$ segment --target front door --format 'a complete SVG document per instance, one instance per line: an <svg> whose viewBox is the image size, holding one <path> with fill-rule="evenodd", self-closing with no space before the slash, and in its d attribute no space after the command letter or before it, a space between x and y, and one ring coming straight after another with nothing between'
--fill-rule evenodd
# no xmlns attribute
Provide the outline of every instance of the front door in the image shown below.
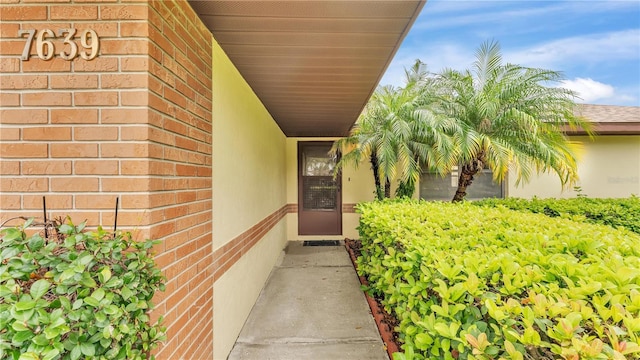
<svg viewBox="0 0 640 360"><path fill-rule="evenodd" d="M298 194L299 235L342 235L341 177L339 173L335 180L333 175L336 159L328 154L332 144L331 142L298 142Z"/></svg>

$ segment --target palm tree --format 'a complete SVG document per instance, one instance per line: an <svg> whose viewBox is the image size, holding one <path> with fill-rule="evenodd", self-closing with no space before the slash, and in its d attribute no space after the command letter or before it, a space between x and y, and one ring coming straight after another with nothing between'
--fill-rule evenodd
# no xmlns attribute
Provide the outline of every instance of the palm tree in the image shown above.
<svg viewBox="0 0 640 360"><path fill-rule="evenodd" d="M510 170L515 172L516 184L528 181L533 173L552 171L558 174L563 186L569 186L577 181L577 144L572 143L562 132L565 127L575 128L581 127L591 134L591 128L586 120L573 115L575 94L568 89L549 86L563 79L559 72L510 64L503 64L499 44L495 42L485 42L476 52L476 58L471 71L444 70L436 79L438 94L434 109L442 115L456 120L460 126L454 137L458 150L459 177L457 190L452 202L462 201L466 195L466 188L472 184L475 175L486 166L492 171L494 181L501 182Z"/></svg>
<svg viewBox="0 0 640 360"><path fill-rule="evenodd" d="M418 60L413 67L405 71L406 83L404 87L397 88L392 86L379 87L372 96L352 130L349 136L335 142L331 151L342 154L336 172L347 164L352 163L356 166L363 161L370 161L376 187L376 195L378 199L391 196L390 189L392 179L399 178L404 195L412 193L413 185L419 178L422 168L428 168L445 174L454 163L451 155L454 148L453 142L446 132L456 128L457 124L449 118L437 116L427 106L429 99L427 90L431 80L424 64Z"/></svg>

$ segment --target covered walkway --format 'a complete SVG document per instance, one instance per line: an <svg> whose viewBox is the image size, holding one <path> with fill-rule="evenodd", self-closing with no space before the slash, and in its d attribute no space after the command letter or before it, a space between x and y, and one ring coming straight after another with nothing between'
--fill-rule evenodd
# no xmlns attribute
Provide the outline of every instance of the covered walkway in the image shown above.
<svg viewBox="0 0 640 360"><path fill-rule="evenodd" d="M351 359L384 360L388 357L360 286L358 279L344 246L303 246L303 242L290 242L272 272L249 316L228 359L233 360L274 359Z"/></svg>

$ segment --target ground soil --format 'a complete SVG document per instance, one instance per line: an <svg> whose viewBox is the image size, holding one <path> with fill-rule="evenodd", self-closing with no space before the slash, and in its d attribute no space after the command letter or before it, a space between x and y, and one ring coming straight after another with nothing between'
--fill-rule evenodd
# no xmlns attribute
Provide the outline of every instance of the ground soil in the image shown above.
<svg viewBox="0 0 640 360"><path fill-rule="evenodd" d="M401 352L400 347L401 344L398 338L398 333L394 330L398 325L399 323L397 319L386 311L381 303L381 299L370 295L365 292L365 295L375 321L390 358L392 360L394 352ZM357 272L357 266L356 261L357 257L361 255L361 242L358 240L345 239L345 245L354 266ZM368 286L368 280L363 276L358 276L362 285Z"/></svg>

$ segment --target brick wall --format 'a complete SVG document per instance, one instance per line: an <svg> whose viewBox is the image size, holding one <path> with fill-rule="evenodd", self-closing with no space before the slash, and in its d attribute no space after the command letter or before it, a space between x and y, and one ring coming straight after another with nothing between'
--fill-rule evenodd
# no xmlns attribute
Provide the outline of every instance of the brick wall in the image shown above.
<svg viewBox="0 0 640 360"><path fill-rule="evenodd" d="M42 216L42 196L46 196L50 216L69 214L77 222L87 219L89 225L103 224L110 228L114 221L115 198L120 196L119 227L135 228L141 236L164 240L157 250L157 259L168 279L166 292L158 295L156 316L164 314L169 340L158 352L158 358L174 358L188 353L193 358L211 357L212 350L211 185L211 35L185 1L87 0L0 0L0 175L0 223L15 216ZM86 29L94 29L100 38L100 55L91 61L78 58L68 62L57 55L49 61L38 59L34 45L28 62L19 60L27 37L18 37L19 29L62 29L77 28L79 34ZM66 47L57 38L53 42L57 50Z"/></svg>

